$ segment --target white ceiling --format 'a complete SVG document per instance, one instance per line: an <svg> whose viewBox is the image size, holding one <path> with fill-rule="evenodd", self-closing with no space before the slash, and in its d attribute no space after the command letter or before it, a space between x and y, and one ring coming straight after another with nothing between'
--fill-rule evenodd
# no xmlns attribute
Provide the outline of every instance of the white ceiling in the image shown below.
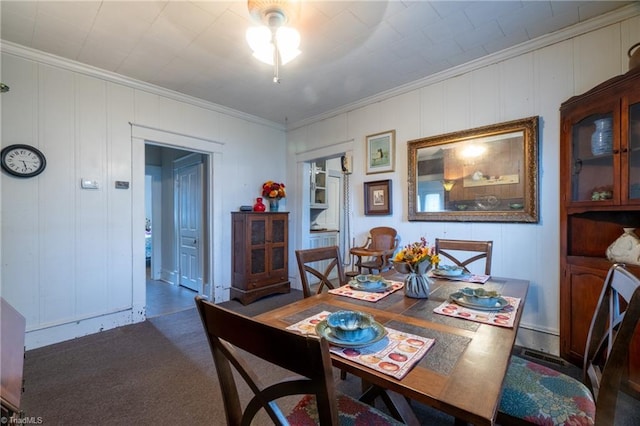
<svg viewBox="0 0 640 426"><path fill-rule="evenodd" d="M245 41L245 30L251 24L246 1L12 1L1 0L0 5L2 39L160 86L282 124L292 123L328 112L359 100L556 31L632 3L628 1L364 1L303 1L297 27L302 35L301 56L280 69L281 84L272 83L273 68L254 59Z"/></svg>

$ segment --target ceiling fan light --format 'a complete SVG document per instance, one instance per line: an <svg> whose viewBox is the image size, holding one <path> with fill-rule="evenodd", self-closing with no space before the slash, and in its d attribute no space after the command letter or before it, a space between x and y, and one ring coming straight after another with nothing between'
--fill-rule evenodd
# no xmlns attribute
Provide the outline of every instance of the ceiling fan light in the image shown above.
<svg viewBox="0 0 640 426"><path fill-rule="evenodd" d="M252 20L266 26L249 28L246 33L246 39L253 52L253 56L263 62L274 66L274 82L279 83L279 66L287 64L301 53L299 49L300 41L300 35L298 31L285 25L295 22L299 12L300 0L248 0L248 9Z"/></svg>
<svg viewBox="0 0 640 426"><path fill-rule="evenodd" d="M273 47L271 44L271 46L265 49L259 50L253 52L253 56L260 61L266 64L270 65L274 65L273 56Z"/></svg>
<svg viewBox="0 0 640 426"><path fill-rule="evenodd" d="M282 49L279 49L281 61L281 64L284 65L286 64L297 57L301 52L300 50L286 51Z"/></svg>
<svg viewBox="0 0 640 426"><path fill-rule="evenodd" d="M265 45L270 45L272 40L271 31L267 27L263 26L257 27L251 27L247 29L246 34L246 38L247 42L252 50L254 51L263 49Z"/></svg>
<svg viewBox="0 0 640 426"><path fill-rule="evenodd" d="M298 31L292 28L288 27L279 27L276 33L276 37L278 45L281 49L292 50L297 50L300 44L300 35Z"/></svg>
<svg viewBox="0 0 640 426"><path fill-rule="evenodd" d="M287 27L280 27L276 33L277 44L281 59L282 66L286 64L298 56L301 52L298 48L300 44L300 35L297 30Z"/></svg>
<svg viewBox="0 0 640 426"><path fill-rule="evenodd" d="M273 53L274 47L272 43L272 37L271 32L265 25L260 27L252 27L246 30L246 40L253 52L253 56L260 61L273 66Z"/></svg>

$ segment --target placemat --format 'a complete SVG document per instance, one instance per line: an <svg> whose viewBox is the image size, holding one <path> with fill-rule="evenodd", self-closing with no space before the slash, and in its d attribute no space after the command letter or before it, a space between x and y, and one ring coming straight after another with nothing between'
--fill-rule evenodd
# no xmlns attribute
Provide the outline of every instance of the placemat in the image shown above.
<svg viewBox="0 0 640 426"><path fill-rule="evenodd" d="M415 364L419 362L434 344L435 340L391 328L385 327L388 334L381 340L371 345L361 348L343 348L338 346L330 345L330 351L339 356L398 379L402 379L411 369ZM315 326L329 315L330 311L323 311L286 328L304 334L315 334Z"/></svg>
<svg viewBox="0 0 640 426"><path fill-rule="evenodd" d="M436 313L449 316L462 318L473 321L499 326L512 328L514 325L515 318L521 299L506 296L502 296L510 303L505 307L498 311L486 311L467 308L459 305L452 301L445 301L433 310Z"/></svg>
<svg viewBox="0 0 640 426"><path fill-rule="evenodd" d="M388 291L379 293L356 290L352 289L348 284L328 291L329 293L352 298L371 302L375 302L404 287L404 283L396 281L391 281L393 287Z"/></svg>

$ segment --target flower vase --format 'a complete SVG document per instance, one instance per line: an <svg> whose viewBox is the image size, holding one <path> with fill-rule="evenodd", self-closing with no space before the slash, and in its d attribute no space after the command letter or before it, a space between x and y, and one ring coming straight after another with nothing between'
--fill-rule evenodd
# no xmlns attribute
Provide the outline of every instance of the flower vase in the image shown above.
<svg viewBox="0 0 640 426"><path fill-rule="evenodd" d="M269 198L269 211L273 212L277 212L279 209L279 199L277 198Z"/></svg>
<svg viewBox="0 0 640 426"><path fill-rule="evenodd" d="M260 212L264 212L266 209L266 207L263 202L261 197L257 197L259 198L256 198L256 202L253 207L253 211Z"/></svg>
<svg viewBox="0 0 640 426"><path fill-rule="evenodd" d="M421 262L414 266L411 265L405 262L394 262L394 269L399 272L407 274L404 280L404 288L405 296L412 298L428 298L430 294L430 286L434 282L427 274L432 265L428 262Z"/></svg>
<svg viewBox="0 0 640 426"><path fill-rule="evenodd" d="M595 130L592 135L591 140L591 149L594 156L612 153L612 118L605 118L594 121L595 126Z"/></svg>

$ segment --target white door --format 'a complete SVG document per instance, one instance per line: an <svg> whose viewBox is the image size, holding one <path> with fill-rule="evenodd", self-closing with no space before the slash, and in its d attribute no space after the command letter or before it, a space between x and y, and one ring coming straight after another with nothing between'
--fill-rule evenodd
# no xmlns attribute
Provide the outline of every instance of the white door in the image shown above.
<svg viewBox="0 0 640 426"><path fill-rule="evenodd" d="M325 222L324 226L328 229L336 230L340 230L340 218L342 210L341 196L342 176L340 172L330 170L327 179L327 202L329 207L325 212Z"/></svg>
<svg viewBox="0 0 640 426"><path fill-rule="evenodd" d="M203 280L202 275L202 251L201 247L202 235L202 208L203 204L202 181L202 173L203 165L200 163L176 169L176 195L177 203L176 208L178 228L178 264L179 268L178 275L178 284L201 293Z"/></svg>

